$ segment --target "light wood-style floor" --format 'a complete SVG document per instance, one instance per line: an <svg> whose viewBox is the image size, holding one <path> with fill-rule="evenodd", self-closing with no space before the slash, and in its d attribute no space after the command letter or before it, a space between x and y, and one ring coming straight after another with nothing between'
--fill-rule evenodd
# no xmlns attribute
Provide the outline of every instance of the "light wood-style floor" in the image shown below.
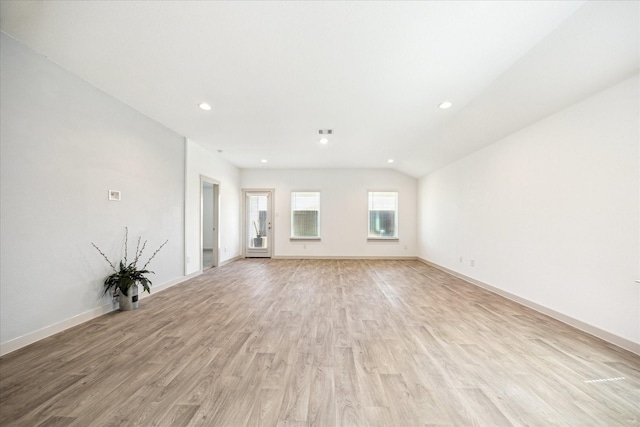
<svg viewBox="0 0 640 427"><path fill-rule="evenodd" d="M640 357L415 261L327 260L274 260L246 259L212 270L192 280L142 300L140 309L130 312L114 312L0 358L0 425L5 426L428 426L604 426L638 425L640 421Z"/></svg>

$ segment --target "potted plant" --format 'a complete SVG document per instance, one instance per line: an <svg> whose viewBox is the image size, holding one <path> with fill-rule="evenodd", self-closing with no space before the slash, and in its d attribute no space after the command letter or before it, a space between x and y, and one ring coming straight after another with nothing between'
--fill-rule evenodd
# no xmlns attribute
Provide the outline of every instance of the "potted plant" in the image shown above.
<svg viewBox="0 0 640 427"><path fill-rule="evenodd" d="M119 309L122 311L130 310L138 308L138 284L142 285L144 290L150 293L150 286L152 283L145 275L154 273L146 269L150 262L168 241L168 239L161 245L158 248L141 268L136 267L138 263L147 243L146 239L140 247L141 239L139 236L138 238L134 259L129 264L127 259L128 253L128 228L125 226L125 251L124 258L120 261L117 269L104 253L93 242L92 244L108 263L114 272L105 279L103 296L110 292L114 299L119 298Z"/></svg>
<svg viewBox="0 0 640 427"><path fill-rule="evenodd" d="M265 233L263 229L261 221L259 227L256 223L256 221L253 221L254 228L256 232L256 236L253 240L254 245L252 245L256 248L262 248L264 245L264 241Z"/></svg>

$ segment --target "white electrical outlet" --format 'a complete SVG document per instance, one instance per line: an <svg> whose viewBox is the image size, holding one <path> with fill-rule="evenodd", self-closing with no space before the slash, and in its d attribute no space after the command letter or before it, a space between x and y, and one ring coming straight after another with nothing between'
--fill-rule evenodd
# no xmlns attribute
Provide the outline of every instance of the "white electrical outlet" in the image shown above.
<svg viewBox="0 0 640 427"><path fill-rule="evenodd" d="M461 255L459 258L459 262L462 263L463 263L463 258Z"/></svg>
<svg viewBox="0 0 640 427"><path fill-rule="evenodd" d="M190 263L190 256L187 256L186 258L186 262L189 263Z"/></svg>
<svg viewBox="0 0 640 427"><path fill-rule="evenodd" d="M470 266L473 267L475 266L475 261L476 260L472 259L470 261Z"/></svg>

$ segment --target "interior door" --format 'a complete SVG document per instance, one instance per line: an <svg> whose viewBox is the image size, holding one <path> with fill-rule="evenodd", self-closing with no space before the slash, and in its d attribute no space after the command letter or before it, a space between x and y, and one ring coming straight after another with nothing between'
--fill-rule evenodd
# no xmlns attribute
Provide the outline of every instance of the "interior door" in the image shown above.
<svg viewBox="0 0 640 427"><path fill-rule="evenodd" d="M244 245L246 257L266 257L270 258L272 256L273 240L272 214L273 190L245 190L245 234Z"/></svg>

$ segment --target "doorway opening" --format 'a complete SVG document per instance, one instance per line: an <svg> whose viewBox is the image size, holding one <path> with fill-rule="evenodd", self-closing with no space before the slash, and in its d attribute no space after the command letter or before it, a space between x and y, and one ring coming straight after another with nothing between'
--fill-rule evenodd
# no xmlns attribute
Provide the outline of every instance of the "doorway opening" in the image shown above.
<svg viewBox="0 0 640 427"><path fill-rule="evenodd" d="M201 205L200 214L201 221L200 222L200 250L201 270L219 266L219 234L218 230L219 216L219 182L210 178L201 175L201 194L200 201Z"/></svg>

